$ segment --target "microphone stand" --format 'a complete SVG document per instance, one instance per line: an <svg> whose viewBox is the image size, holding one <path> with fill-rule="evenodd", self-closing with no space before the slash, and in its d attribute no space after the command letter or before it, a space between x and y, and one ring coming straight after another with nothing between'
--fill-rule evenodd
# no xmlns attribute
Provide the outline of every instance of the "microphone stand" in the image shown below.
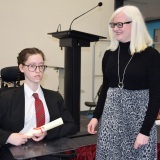
<svg viewBox="0 0 160 160"><path fill-rule="evenodd" d="M99 7L102 6L102 2L99 2L98 5L89 10L81 15L72 20L72 22L71 22L69 30L71 30L72 23L77 19L82 16L94 9L99 6Z"/></svg>

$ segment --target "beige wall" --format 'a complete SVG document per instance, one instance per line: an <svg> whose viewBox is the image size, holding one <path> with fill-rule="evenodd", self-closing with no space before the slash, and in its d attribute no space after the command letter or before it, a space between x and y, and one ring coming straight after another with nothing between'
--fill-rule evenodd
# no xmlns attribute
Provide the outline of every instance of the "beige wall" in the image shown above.
<svg viewBox="0 0 160 160"><path fill-rule="evenodd" d="M56 32L59 23L61 26L62 30L68 30L71 22L74 18L85 12L98 4L99 0L32 0L0 0L0 65L0 69L7 66L17 65L16 58L19 52L23 49L27 47L37 47L46 53L46 64L54 66L64 66L64 50L59 49L59 41L46 34L52 32ZM114 0L106 1L107 0L102 0L103 6L97 8L93 11L78 19L73 23L72 28L73 29L90 33L108 37L107 24L108 20L114 9ZM92 73L92 59L93 43L90 48L82 48L81 87L81 110L89 109L84 106L84 101L91 100L92 84L91 86L92 80L91 81ZM96 70L95 91L101 82L101 60L108 43L106 42L98 42L96 45ZM59 81L58 80L58 72L52 69L48 69L45 74L44 81L43 79L42 85L46 88L57 90Z"/></svg>

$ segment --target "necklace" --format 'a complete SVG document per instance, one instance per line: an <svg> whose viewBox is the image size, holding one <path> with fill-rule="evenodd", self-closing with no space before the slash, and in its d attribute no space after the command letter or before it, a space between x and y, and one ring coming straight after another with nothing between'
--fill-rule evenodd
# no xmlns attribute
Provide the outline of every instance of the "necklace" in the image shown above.
<svg viewBox="0 0 160 160"><path fill-rule="evenodd" d="M124 85L123 80L124 82L124 75L125 77L126 70L129 64L133 57L133 54L131 57L125 67L123 72L122 79L121 81L120 79L119 66L119 59L120 51L120 47L119 45L118 52L118 77L119 81L118 86L119 88L123 89Z"/></svg>

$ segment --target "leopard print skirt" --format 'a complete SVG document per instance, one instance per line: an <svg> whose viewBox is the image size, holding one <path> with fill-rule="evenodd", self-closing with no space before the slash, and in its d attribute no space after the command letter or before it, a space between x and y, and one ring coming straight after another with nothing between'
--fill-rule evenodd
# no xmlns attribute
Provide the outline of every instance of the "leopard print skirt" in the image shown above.
<svg viewBox="0 0 160 160"><path fill-rule="evenodd" d="M109 88L102 116L100 122L98 134L98 138L96 156L96 160L157 160L157 137L156 126L154 125L151 130L150 133L149 143L140 147L138 150L134 149L134 143L137 136L142 125L147 108L149 99L149 90L129 90L117 88Z"/></svg>

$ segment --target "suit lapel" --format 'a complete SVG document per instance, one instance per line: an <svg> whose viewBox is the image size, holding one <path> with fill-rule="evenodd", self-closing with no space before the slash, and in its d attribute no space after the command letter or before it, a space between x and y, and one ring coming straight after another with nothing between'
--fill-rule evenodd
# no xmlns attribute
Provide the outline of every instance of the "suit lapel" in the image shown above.
<svg viewBox="0 0 160 160"><path fill-rule="evenodd" d="M54 92L46 90L47 89L42 88L44 94L45 102L46 100L46 105L47 105L50 117L50 121L52 121L60 117L60 113L59 110L57 102L58 103L56 96L57 97L55 93L54 95Z"/></svg>
<svg viewBox="0 0 160 160"><path fill-rule="evenodd" d="M43 88L42 88L45 100L48 108L49 114L53 113L54 111L53 107L52 106L51 108L52 104L53 99L52 99L50 94L46 91L48 90L46 90ZM50 115L50 116L51 116L52 115Z"/></svg>
<svg viewBox="0 0 160 160"><path fill-rule="evenodd" d="M24 86L20 86L22 87L18 87L15 91L14 98L13 104L14 102L13 106L17 107L14 109L18 111L14 112L18 115L14 115L20 117L18 118L19 120L17 125L16 126L16 130L19 130L20 131L24 126L25 110L25 103L24 90Z"/></svg>

